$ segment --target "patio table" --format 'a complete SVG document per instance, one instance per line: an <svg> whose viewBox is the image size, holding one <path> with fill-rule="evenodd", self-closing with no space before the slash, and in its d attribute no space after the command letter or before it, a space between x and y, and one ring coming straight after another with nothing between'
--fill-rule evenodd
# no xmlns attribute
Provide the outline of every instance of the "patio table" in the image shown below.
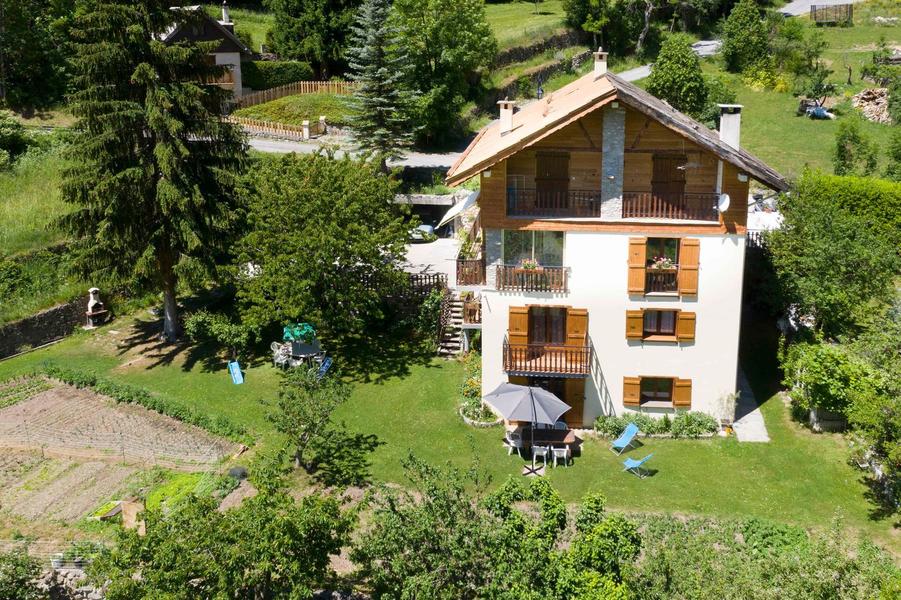
<svg viewBox="0 0 901 600"><path fill-rule="evenodd" d="M570 445L576 443L577 439L573 430L571 429L564 430L535 428L534 433L534 441L535 445L544 445L557 446ZM523 441L530 440L531 432L531 426L525 426L520 429Z"/></svg>
<svg viewBox="0 0 901 600"><path fill-rule="evenodd" d="M321 352L321 348L318 342L310 344L302 342L291 342L291 355L293 358L308 359L316 356Z"/></svg>

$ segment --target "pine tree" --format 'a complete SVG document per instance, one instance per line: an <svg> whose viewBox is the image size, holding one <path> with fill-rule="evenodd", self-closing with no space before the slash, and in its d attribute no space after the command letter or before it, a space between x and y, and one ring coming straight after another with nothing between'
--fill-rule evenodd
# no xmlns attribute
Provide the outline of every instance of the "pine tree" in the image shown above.
<svg viewBox="0 0 901 600"><path fill-rule="evenodd" d="M242 170L247 153L241 131L220 117L220 109L231 93L211 83L225 72L206 60L216 42L163 44L160 37L174 23L190 28L201 15L192 10L170 10L171 0L88 0L74 25L74 92L72 112L78 119L71 154L73 166L64 173L63 198L75 208L60 221L74 239L72 250L76 265L87 277L110 283L128 281L155 286L162 291L164 302L164 336L171 341L180 335L176 297L180 273L203 273L200 267L211 268L217 255L226 251L236 197L234 174Z"/></svg>
<svg viewBox="0 0 901 600"><path fill-rule="evenodd" d="M413 95L409 90L409 75L412 63L399 39L399 30L391 16L391 0L366 0L359 10L357 20L352 30L352 39L348 54L352 79L359 84L353 98L355 116L352 124L359 147L380 155L384 171L388 160L402 157L401 149L410 145L412 140L411 107Z"/></svg>

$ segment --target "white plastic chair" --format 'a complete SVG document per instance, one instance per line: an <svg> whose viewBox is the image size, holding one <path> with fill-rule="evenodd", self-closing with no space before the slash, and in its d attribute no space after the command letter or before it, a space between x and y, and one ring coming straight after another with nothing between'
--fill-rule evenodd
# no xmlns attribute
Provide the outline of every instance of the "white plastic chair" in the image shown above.
<svg viewBox="0 0 901 600"><path fill-rule="evenodd" d="M565 431L568 430L568 426L566 422L561 420L559 420L555 422L554 427L555 430L561 430Z"/></svg>
<svg viewBox="0 0 901 600"><path fill-rule="evenodd" d="M524 448L523 442L519 433L515 431L509 431L505 433L504 447L505 445L508 450L508 456L512 454L515 449L518 455L522 458L522 452Z"/></svg>
<svg viewBox="0 0 901 600"><path fill-rule="evenodd" d="M545 467L547 466L548 457L550 449L546 446L539 446L537 445L532 447L533 461L539 457L541 457Z"/></svg>
<svg viewBox="0 0 901 600"><path fill-rule="evenodd" d="M557 447L553 448L553 455L554 467L556 468L558 463L558 459L562 459L565 467L567 467L571 456L571 451L568 445L564 447L560 448Z"/></svg>

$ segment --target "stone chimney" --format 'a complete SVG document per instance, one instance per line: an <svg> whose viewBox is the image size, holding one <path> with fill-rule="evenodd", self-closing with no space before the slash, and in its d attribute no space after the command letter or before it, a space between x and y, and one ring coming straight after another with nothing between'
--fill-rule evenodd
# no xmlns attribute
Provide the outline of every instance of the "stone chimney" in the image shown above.
<svg viewBox="0 0 901 600"><path fill-rule="evenodd" d="M594 59L594 72L595 78L606 75L607 71L607 65L608 53L603 51L600 46L597 51L593 53Z"/></svg>
<svg viewBox="0 0 901 600"><path fill-rule="evenodd" d="M222 23L225 24L231 23L228 6L227 4L227 0L222 2Z"/></svg>
<svg viewBox="0 0 901 600"><path fill-rule="evenodd" d="M499 123L501 136L509 132L513 129L513 119L515 100L514 102L506 98L498 102L500 109L500 114Z"/></svg>
<svg viewBox="0 0 901 600"><path fill-rule="evenodd" d="M720 140L733 148L738 149L740 142L741 116L742 105L734 104L718 104L720 111L720 117L719 134Z"/></svg>

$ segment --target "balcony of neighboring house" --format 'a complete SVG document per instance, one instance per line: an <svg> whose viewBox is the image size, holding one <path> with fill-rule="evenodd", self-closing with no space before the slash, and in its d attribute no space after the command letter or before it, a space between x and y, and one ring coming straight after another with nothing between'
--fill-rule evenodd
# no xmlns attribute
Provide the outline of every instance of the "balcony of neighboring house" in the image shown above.
<svg viewBox="0 0 901 600"><path fill-rule="evenodd" d="M502 251L503 263L495 266L495 289L503 291L566 293L568 278L568 268L563 266L564 240L564 232L504 230L502 238Z"/></svg>
<svg viewBox="0 0 901 600"><path fill-rule="evenodd" d="M545 375L561 377L584 377L589 375L593 351L587 335L587 310L569 307L530 306L526 307L510 307L508 334L503 343L503 369L509 375Z"/></svg>

